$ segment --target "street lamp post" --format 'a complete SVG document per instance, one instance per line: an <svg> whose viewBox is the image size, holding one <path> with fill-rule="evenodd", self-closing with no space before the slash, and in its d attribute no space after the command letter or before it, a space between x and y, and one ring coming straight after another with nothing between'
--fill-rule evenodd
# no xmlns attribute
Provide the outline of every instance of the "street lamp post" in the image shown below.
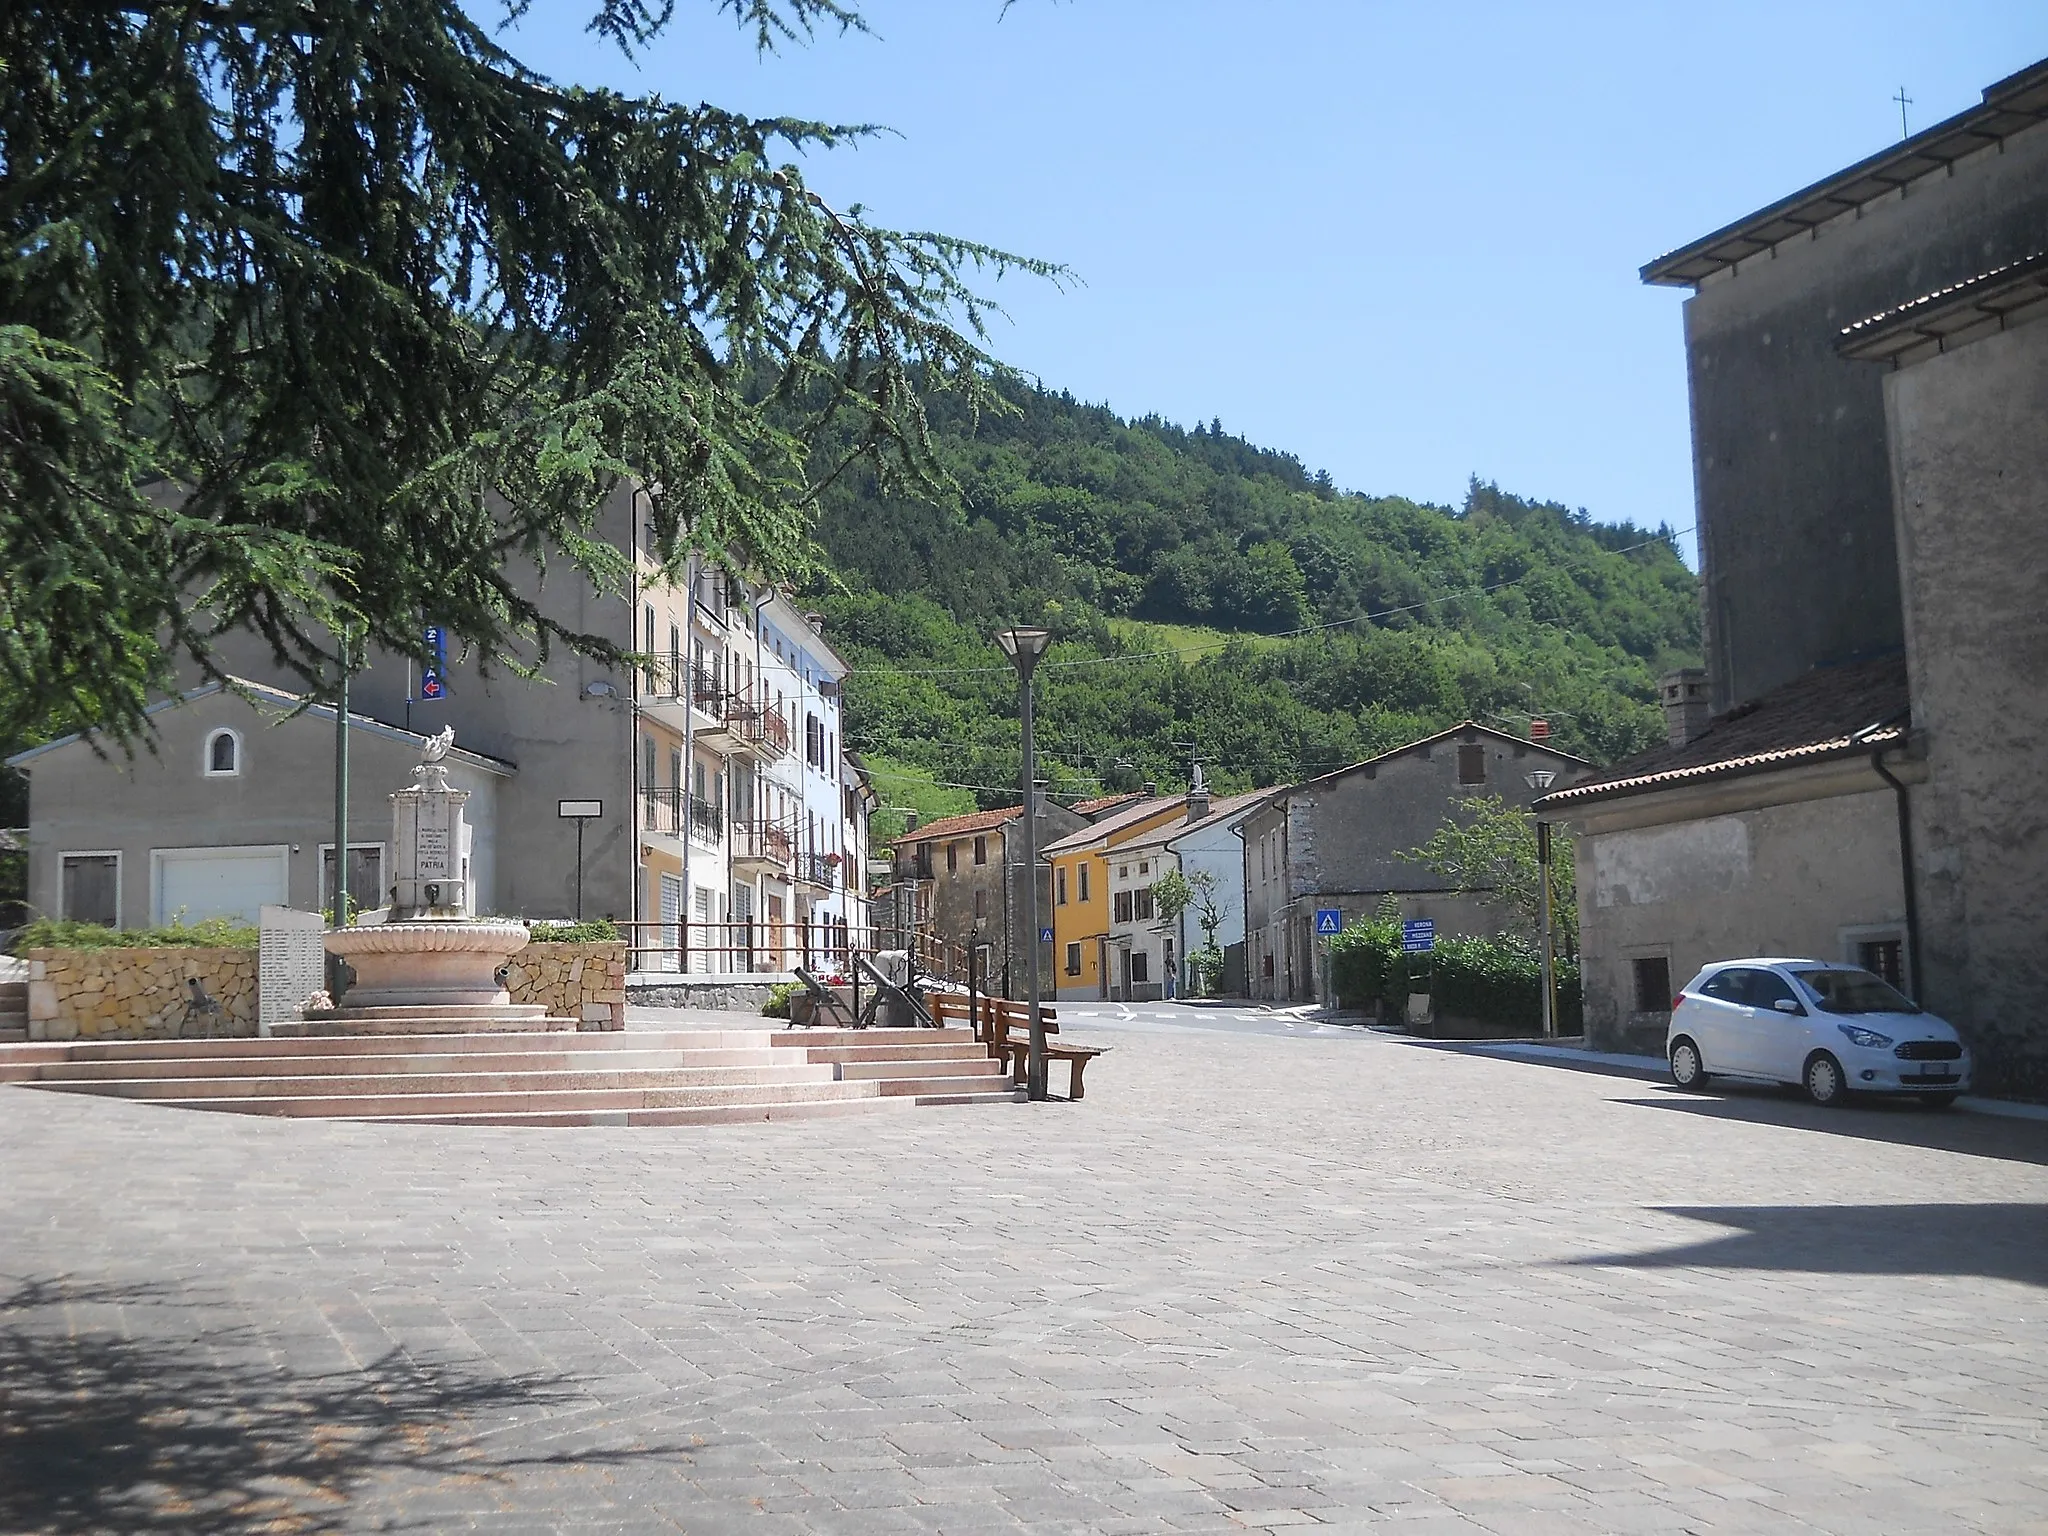
<svg viewBox="0 0 2048 1536"><path fill-rule="evenodd" d="M1551 867L1551 824L1546 820L1539 819L1536 824L1540 890L1542 1025L1545 1038L1554 1038L1557 1033L1555 993L1555 956ZM1526 775L1525 782L1541 796L1555 779L1554 770L1538 769Z"/></svg>
<svg viewBox="0 0 2048 1536"><path fill-rule="evenodd" d="M1051 641L1050 631L1037 627L1015 626L997 633L996 640L1018 671L1021 692L1023 814L1029 1039L1027 1062L1027 1097L1040 1102L1048 1097L1045 1037L1040 996L1037 878L1036 786L1033 669Z"/></svg>

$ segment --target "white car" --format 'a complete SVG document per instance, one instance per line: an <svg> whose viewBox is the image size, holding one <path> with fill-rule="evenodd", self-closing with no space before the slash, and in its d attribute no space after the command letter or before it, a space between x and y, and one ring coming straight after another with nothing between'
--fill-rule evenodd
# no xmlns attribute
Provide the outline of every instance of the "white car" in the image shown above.
<svg viewBox="0 0 2048 1536"><path fill-rule="evenodd" d="M1682 1089L1698 1089L1715 1077L1799 1085L1816 1104L1833 1105L1859 1093L1914 1095L1931 1107L1945 1107L1970 1085L1969 1051L1951 1025L1920 1007L1871 972L1850 965L1807 959L1760 958L1720 962L1703 967L1673 1002L1666 1052L1673 1081Z"/></svg>

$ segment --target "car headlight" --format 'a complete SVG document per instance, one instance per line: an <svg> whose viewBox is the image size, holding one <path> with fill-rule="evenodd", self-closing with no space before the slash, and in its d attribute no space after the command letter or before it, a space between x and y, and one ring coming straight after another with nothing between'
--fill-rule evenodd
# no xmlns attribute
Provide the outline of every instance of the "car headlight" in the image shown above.
<svg viewBox="0 0 2048 1536"><path fill-rule="evenodd" d="M1837 1027L1855 1045L1868 1048L1886 1048L1893 1044L1892 1038L1864 1027L1848 1024L1842 1024Z"/></svg>

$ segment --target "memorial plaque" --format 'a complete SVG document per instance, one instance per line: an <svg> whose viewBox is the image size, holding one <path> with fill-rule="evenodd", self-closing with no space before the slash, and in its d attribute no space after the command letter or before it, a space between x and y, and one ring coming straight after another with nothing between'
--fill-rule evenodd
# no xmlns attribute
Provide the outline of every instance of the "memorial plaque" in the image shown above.
<svg viewBox="0 0 2048 1536"><path fill-rule="evenodd" d="M261 1029L291 1017L308 996L325 988L325 921L321 914L265 905L259 915L258 1022Z"/></svg>

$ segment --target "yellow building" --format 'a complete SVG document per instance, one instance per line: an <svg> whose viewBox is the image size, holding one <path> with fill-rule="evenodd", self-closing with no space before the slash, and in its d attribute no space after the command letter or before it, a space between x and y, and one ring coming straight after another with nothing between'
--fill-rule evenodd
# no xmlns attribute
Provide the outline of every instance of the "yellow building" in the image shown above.
<svg viewBox="0 0 2048 1536"><path fill-rule="evenodd" d="M1051 844L1042 855L1052 866L1052 913L1055 998L1062 1000L1104 999L1109 995L1107 949L1110 928L1109 869L1117 845L1136 839L1188 814L1184 796L1142 798Z"/></svg>

